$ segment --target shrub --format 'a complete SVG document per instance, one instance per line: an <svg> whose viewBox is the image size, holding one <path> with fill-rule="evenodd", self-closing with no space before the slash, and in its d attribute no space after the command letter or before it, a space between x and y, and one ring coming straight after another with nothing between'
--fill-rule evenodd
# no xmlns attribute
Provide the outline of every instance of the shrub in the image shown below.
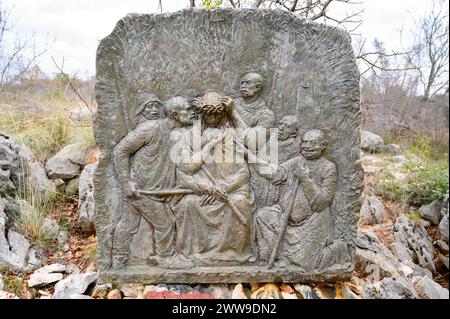
<svg viewBox="0 0 450 319"><path fill-rule="evenodd" d="M448 190L449 176L448 168L448 160L433 161L429 160L424 161L420 166L409 164L404 167L402 171L405 175L405 179L398 180L392 172L386 172L384 176L379 180L378 186L378 190L385 199L391 200L402 203L406 205L419 206L431 202L436 199L443 200L445 195Z"/></svg>
<svg viewBox="0 0 450 319"><path fill-rule="evenodd" d="M7 276L6 275L3 279L4 286L3 290L14 294L18 296L22 295L21 294L23 283L22 279L20 278L14 278L12 279Z"/></svg>

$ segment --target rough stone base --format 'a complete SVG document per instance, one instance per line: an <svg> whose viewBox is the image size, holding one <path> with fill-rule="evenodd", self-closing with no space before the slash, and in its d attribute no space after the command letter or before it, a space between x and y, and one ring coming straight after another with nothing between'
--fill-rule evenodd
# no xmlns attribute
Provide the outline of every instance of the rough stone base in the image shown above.
<svg viewBox="0 0 450 319"><path fill-rule="evenodd" d="M104 282L119 282L151 284L166 283L192 284L199 283L247 283L268 282L303 283L326 282L341 282L350 280L353 269L337 269L332 272L318 274L304 273L301 269L294 267L290 267L280 268L274 267L270 269L258 266L220 267L197 267L186 270L173 270L161 268L145 266L132 266L119 270L111 270L100 273L100 279Z"/></svg>

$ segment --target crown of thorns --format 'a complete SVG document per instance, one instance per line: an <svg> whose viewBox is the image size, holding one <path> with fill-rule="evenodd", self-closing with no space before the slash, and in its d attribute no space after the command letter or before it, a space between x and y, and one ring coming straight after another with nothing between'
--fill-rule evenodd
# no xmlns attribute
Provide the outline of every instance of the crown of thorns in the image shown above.
<svg viewBox="0 0 450 319"><path fill-rule="evenodd" d="M226 110L225 109L221 101L222 96L218 93L214 92L211 92L207 93L202 97L193 101L193 103L194 109L197 113L205 113L209 114L214 113L222 113Z"/></svg>

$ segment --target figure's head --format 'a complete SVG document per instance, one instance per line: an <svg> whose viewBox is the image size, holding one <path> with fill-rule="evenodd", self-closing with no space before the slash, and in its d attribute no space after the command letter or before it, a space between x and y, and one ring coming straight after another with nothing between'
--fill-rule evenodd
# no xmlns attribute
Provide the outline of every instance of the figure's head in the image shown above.
<svg viewBox="0 0 450 319"><path fill-rule="evenodd" d="M262 87L263 81L263 79L261 75L257 73L248 73L242 77L240 84L240 92L242 97L247 98L251 98L258 94Z"/></svg>
<svg viewBox="0 0 450 319"><path fill-rule="evenodd" d="M206 126L211 127L219 127L224 124L227 118L227 115L223 105L222 104L222 100L223 96L216 92L209 92L202 96L197 103L197 111L202 114L202 119Z"/></svg>
<svg viewBox="0 0 450 319"><path fill-rule="evenodd" d="M163 105L160 99L155 94L149 93L140 93L137 98L137 104L138 106L134 115L138 116L142 115L146 120L154 120L159 119L164 117L164 110Z"/></svg>
<svg viewBox="0 0 450 319"><path fill-rule="evenodd" d="M188 100L182 96L170 97L165 103L165 106L171 118L179 123L183 126L188 126L193 124L194 115L194 111Z"/></svg>
<svg viewBox="0 0 450 319"><path fill-rule="evenodd" d="M298 133L298 129L297 124L298 124L297 119L295 116L291 115L287 115L282 118L279 122L278 127L278 131L277 136L279 140L285 140L289 138L294 138L296 137Z"/></svg>
<svg viewBox="0 0 450 319"><path fill-rule="evenodd" d="M323 151L326 149L327 145L324 134L321 130L316 129L306 132L303 136L301 146L301 150L302 154L306 159L313 160L317 159L321 157Z"/></svg>

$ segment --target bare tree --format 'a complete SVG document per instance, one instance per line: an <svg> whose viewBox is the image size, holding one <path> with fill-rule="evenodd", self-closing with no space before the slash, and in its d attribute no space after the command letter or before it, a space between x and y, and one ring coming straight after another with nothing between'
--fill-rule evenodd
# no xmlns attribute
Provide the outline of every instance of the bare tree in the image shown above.
<svg viewBox="0 0 450 319"><path fill-rule="evenodd" d="M33 34L26 39L20 38L13 33L14 24L11 20L12 9L5 8L1 0L0 1L0 93L4 90L5 86L15 83L20 82L25 73L36 65L37 59L47 51L48 47L48 43L47 43L39 49L36 47L35 34Z"/></svg>
<svg viewBox="0 0 450 319"><path fill-rule="evenodd" d="M449 20L448 4L442 0L433 0L430 10L416 22L417 29L416 33L415 42L409 56L409 60L411 64L415 64L419 66L419 78L423 88L423 99L426 100L440 92L448 91L449 81Z"/></svg>
<svg viewBox="0 0 450 319"><path fill-rule="evenodd" d="M356 44L355 48L355 55L360 67L362 75L370 71L376 72L385 71L392 72L414 70L418 68L414 65L392 66L388 68L382 65L381 61L388 59L394 60L398 57L407 54L408 52L391 51L383 50L366 49L366 40L361 38L356 32L358 28L362 23L362 15L364 11L362 7L363 2L355 0L223 0L225 1L202 0L200 5L204 7L216 7L222 5L226 7L241 8L266 8L286 10L306 19L313 21L338 25L350 33L354 38ZM350 9L343 16L339 16L336 9L337 4ZM190 0L191 7L195 6L195 0Z"/></svg>
<svg viewBox="0 0 450 319"><path fill-rule="evenodd" d="M327 22L331 21L336 24L340 25L351 33L355 31L362 23L361 15L365 9L354 10L342 16L338 16L332 13L333 11L329 9L335 4L356 5L362 4L362 2L351 0L226 0L223 4L236 8L246 7L257 8L269 8L286 10L304 18L314 21Z"/></svg>

